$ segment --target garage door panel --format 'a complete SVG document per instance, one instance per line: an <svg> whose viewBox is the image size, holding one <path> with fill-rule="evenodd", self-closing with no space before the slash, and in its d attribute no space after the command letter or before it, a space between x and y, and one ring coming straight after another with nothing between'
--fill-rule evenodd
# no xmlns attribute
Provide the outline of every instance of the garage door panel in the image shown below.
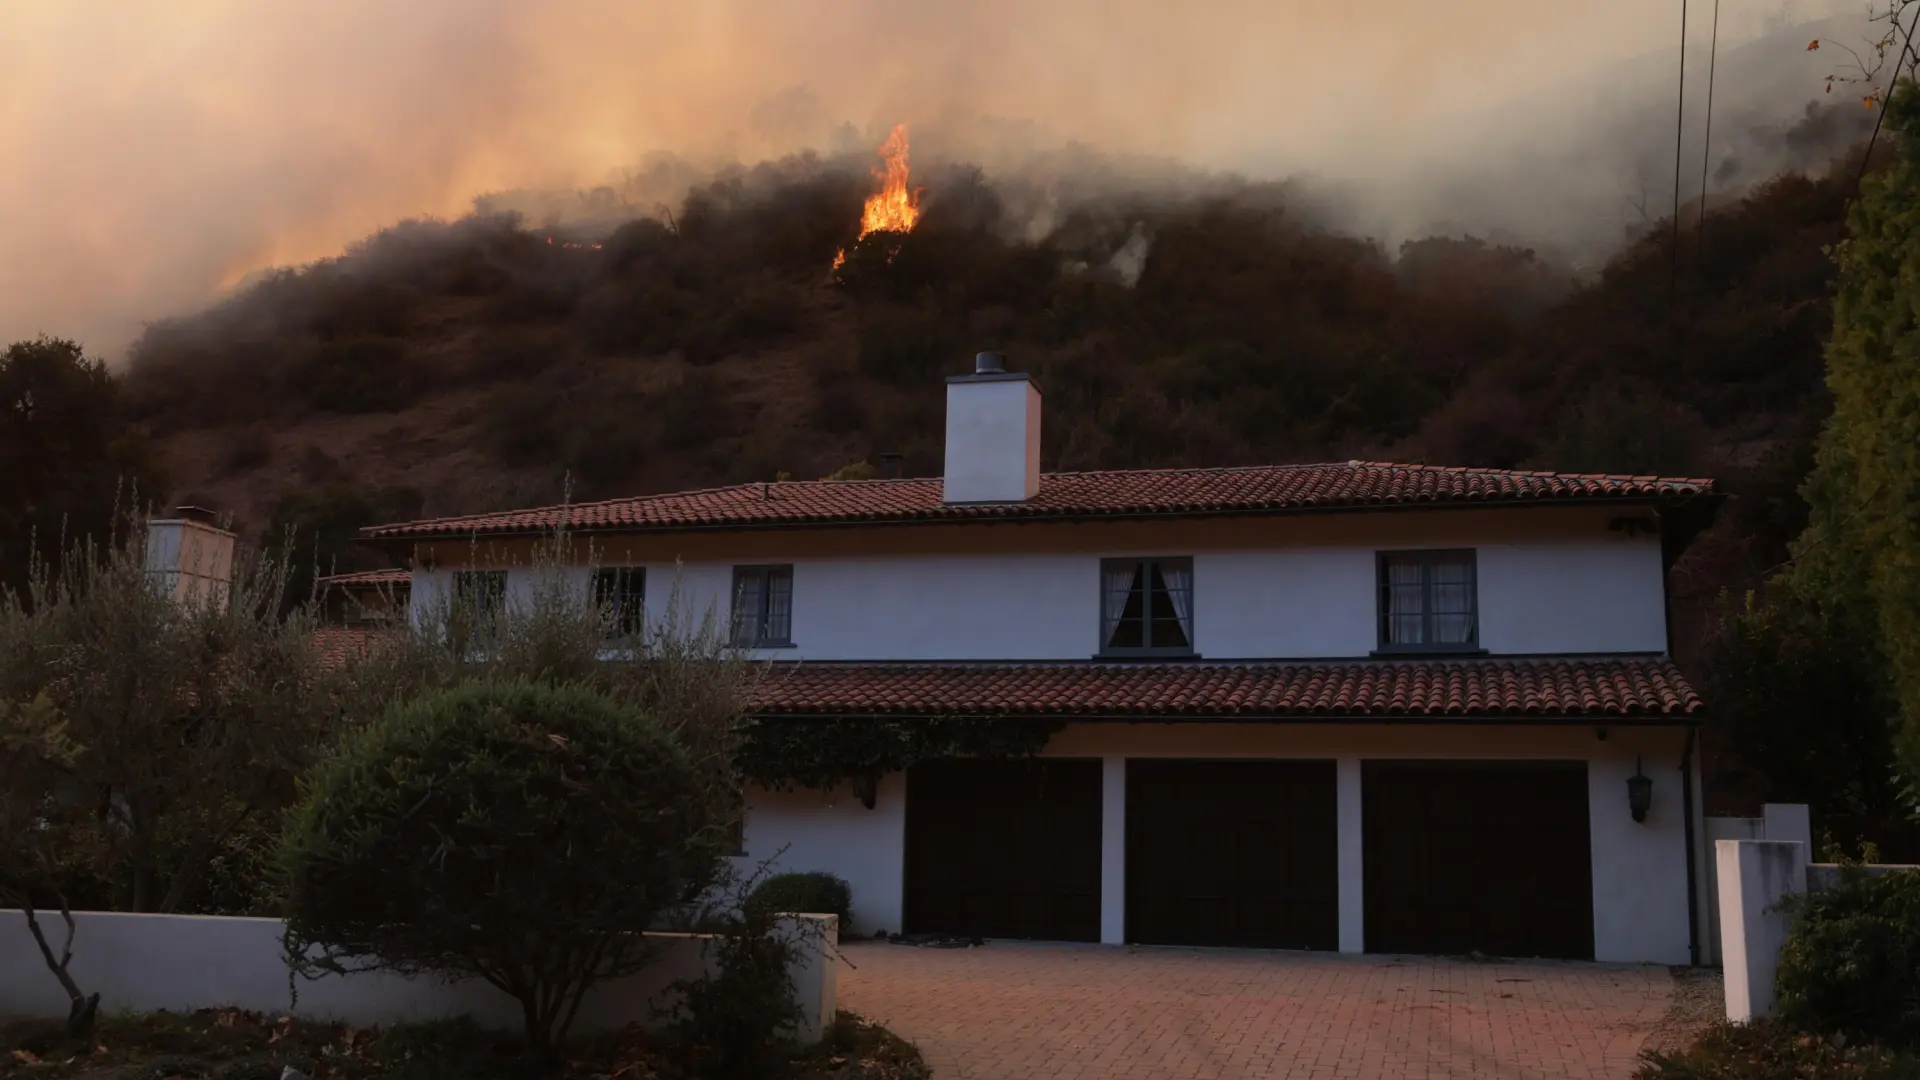
<svg viewBox="0 0 1920 1080"><path fill-rule="evenodd" d="M1046 759L1013 761L950 760L917 766L908 777L904 928L907 932L1054 940L1098 940L1101 766L1098 761Z"/></svg>
<svg viewBox="0 0 1920 1080"><path fill-rule="evenodd" d="M1127 939L1141 943L1327 949L1338 946L1338 909L1335 769L1332 761L1210 761L1143 759L1127 763Z"/></svg>
<svg viewBox="0 0 1920 1080"><path fill-rule="evenodd" d="M1363 859L1366 945L1371 952L1445 953L1592 958L1592 880L1585 762L1427 762L1381 761L1362 763Z"/></svg>

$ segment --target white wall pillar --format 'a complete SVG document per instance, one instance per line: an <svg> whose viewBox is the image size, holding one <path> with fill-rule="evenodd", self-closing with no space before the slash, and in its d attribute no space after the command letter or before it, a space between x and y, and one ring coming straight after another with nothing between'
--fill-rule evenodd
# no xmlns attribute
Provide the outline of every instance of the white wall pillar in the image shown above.
<svg viewBox="0 0 1920 1080"><path fill-rule="evenodd" d="M1124 756L1103 756L1100 941L1105 944L1125 944L1125 924L1126 760Z"/></svg>
<svg viewBox="0 0 1920 1080"><path fill-rule="evenodd" d="M1762 841L1718 840L1715 845L1720 909L1721 943L1727 1018L1737 1024L1770 1015L1775 1000L1774 978L1790 922L1776 907L1781 898L1806 891L1806 862L1798 841Z"/></svg>
<svg viewBox="0 0 1920 1080"><path fill-rule="evenodd" d="M1338 920L1339 952L1356 954L1365 952L1364 931L1364 858L1361 765L1359 758L1343 757L1336 761Z"/></svg>
<svg viewBox="0 0 1920 1080"><path fill-rule="evenodd" d="M1798 842L1802 844L1803 864L1811 864L1815 853L1810 823L1810 810L1806 804L1770 804L1763 804L1763 837L1768 840Z"/></svg>

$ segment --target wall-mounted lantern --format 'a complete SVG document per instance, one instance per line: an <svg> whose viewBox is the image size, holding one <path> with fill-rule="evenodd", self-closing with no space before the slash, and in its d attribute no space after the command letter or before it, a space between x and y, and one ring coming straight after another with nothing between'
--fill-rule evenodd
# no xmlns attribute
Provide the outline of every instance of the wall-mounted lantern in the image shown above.
<svg viewBox="0 0 1920 1080"><path fill-rule="evenodd" d="M1651 804L1653 780L1642 772L1641 758L1636 756L1636 774L1627 779L1629 806L1633 820L1637 823L1644 823Z"/></svg>

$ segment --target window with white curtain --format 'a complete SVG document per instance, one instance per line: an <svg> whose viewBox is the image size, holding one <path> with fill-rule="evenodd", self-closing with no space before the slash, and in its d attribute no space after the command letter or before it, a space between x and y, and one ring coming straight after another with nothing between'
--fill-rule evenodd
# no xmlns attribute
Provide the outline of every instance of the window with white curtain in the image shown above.
<svg viewBox="0 0 1920 1080"><path fill-rule="evenodd" d="M791 645L792 569L790 565L775 566L743 566L735 568L731 631L732 643L738 647L785 647Z"/></svg>
<svg viewBox="0 0 1920 1080"><path fill-rule="evenodd" d="M1477 648L1477 591L1475 553L1471 550L1386 552L1379 554L1379 646L1382 651L1469 651Z"/></svg>
<svg viewBox="0 0 1920 1080"><path fill-rule="evenodd" d="M1193 651L1193 571L1191 558L1104 559L1101 565L1101 653L1108 655L1191 655Z"/></svg>
<svg viewBox="0 0 1920 1080"><path fill-rule="evenodd" d="M594 577L594 595L596 606L610 616L609 632L612 637L626 637L640 634L644 628L644 593L645 579L643 567L610 567L596 570Z"/></svg>
<svg viewBox="0 0 1920 1080"><path fill-rule="evenodd" d="M453 573L454 601L472 615L482 620L497 617L504 608L507 580L507 572L499 570L464 570Z"/></svg>

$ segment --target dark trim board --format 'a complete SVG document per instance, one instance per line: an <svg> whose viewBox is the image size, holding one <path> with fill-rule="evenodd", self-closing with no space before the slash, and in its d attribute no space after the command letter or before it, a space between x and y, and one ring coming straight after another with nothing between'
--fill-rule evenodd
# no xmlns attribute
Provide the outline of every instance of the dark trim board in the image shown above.
<svg viewBox="0 0 1920 1080"><path fill-rule="evenodd" d="M1138 758L1126 761L1126 941L1147 944L1335 950L1338 945L1339 911L1336 764L1331 760Z"/></svg>
<svg viewBox="0 0 1920 1080"><path fill-rule="evenodd" d="M906 777L904 932L1059 941L1099 941L1100 924L1103 767L1099 759L1034 758L1013 760L943 760L915 766Z"/></svg>
<svg viewBox="0 0 1920 1080"><path fill-rule="evenodd" d="M1447 954L1594 959L1595 943L1587 761L1426 761L1370 760L1362 762L1363 849L1365 946L1372 953Z"/></svg>

